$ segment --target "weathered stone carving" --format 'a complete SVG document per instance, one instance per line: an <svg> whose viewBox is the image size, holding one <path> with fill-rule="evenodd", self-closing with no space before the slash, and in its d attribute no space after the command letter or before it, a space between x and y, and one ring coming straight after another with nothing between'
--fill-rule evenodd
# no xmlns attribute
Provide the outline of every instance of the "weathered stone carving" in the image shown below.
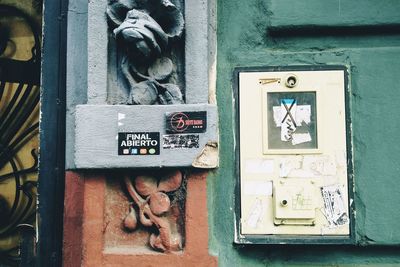
<svg viewBox="0 0 400 267"><path fill-rule="evenodd" d="M129 177L124 177L124 182L129 195L133 199L134 203L130 206L129 211L123 222L125 229L129 231L133 231L137 229L139 221L143 226L148 227L149 231L157 230L150 235L149 244L153 249L164 252L178 251L182 249L182 222L179 221L182 219L182 207L180 203L183 198L179 194L183 179L182 173L177 170L160 177L143 175L135 177L132 182Z"/></svg>
<svg viewBox="0 0 400 267"><path fill-rule="evenodd" d="M108 7L106 12L110 27L117 42L117 46L121 55L119 62L122 74L130 90L128 98L125 102L127 104L142 104L146 105L159 104L179 104L183 103L183 96L180 88L175 82L173 75L176 63L170 58L177 59L172 55L171 48L171 42L181 36L184 28L184 24L183 15L175 4L168 0L109 0Z"/></svg>
<svg viewBox="0 0 400 267"><path fill-rule="evenodd" d="M109 0L106 13L110 29L115 40L110 44L112 58L116 62L118 70L116 75L118 87L128 88L127 99L119 101L125 104L151 105L156 104L183 104L183 84L182 53L179 40L182 35L184 27L184 21L181 9L182 0ZM124 183L128 193L133 201L123 222L124 228L128 231L133 231L145 228L150 232L149 243L153 249L164 252L178 251L182 249L183 209L185 197L183 193L183 179L181 171L174 171L165 175L140 175L131 179L128 177L124 177Z"/></svg>

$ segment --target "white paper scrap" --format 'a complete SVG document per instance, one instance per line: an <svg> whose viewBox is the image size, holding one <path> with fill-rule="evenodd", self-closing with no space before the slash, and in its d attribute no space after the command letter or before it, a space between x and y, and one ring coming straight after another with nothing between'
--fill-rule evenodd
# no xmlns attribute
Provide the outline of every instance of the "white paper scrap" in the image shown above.
<svg viewBox="0 0 400 267"><path fill-rule="evenodd" d="M296 130L296 111L297 107L296 100L294 99L282 99L281 102L281 123L282 121L281 130L281 141L288 142L286 141L291 141L293 138L293 134Z"/></svg>
<svg viewBox="0 0 400 267"><path fill-rule="evenodd" d="M122 113L118 113L118 120L120 120L125 119L126 115L127 114Z"/></svg>
<svg viewBox="0 0 400 267"><path fill-rule="evenodd" d="M282 111L280 106L273 106L273 116L276 127L281 127L282 123L281 121L282 119L281 111Z"/></svg>
<svg viewBox="0 0 400 267"><path fill-rule="evenodd" d="M321 191L324 202L324 210L323 212L325 216L329 223L330 227L336 227L348 224L349 220L348 215L346 211L345 200L343 193L344 186L335 184L336 185L325 186L321 188Z"/></svg>
<svg viewBox="0 0 400 267"><path fill-rule="evenodd" d="M298 105L296 111L296 122L297 126L302 126L302 124L303 122L307 124L307 125L310 124L311 120L311 106L309 105Z"/></svg>
<svg viewBox="0 0 400 267"><path fill-rule="evenodd" d="M273 185L272 181L247 181L243 182L243 193L246 195L251 195L268 196L272 196L273 186Z"/></svg>
<svg viewBox="0 0 400 267"><path fill-rule="evenodd" d="M257 225L259 222L263 213L264 208L263 210L262 200L257 198L251 209L249 216L246 221L247 225L248 226L252 228L257 228Z"/></svg>
<svg viewBox="0 0 400 267"><path fill-rule="evenodd" d="M273 173L274 167L274 161L272 160L258 159L252 159L250 160L246 160L245 163L245 172L251 174L268 174Z"/></svg>
<svg viewBox="0 0 400 267"><path fill-rule="evenodd" d="M294 145L303 144L301 143L311 142L312 140L310 133L293 133L292 136L292 144Z"/></svg>
<svg viewBox="0 0 400 267"><path fill-rule="evenodd" d="M311 106L309 105L297 105L296 107L295 114L291 109L291 113L294 113L295 121L297 126L302 126L302 123L310 124L311 120ZM273 117L276 127L281 127L283 118L287 112L284 108L283 111L281 106L273 106Z"/></svg>
<svg viewBox="0 0 400 267"><path fill-rule="evenodd" d="M289 174L292 168L291 167L289 162L287 161L285 161L280 164L280 169L279 176L282 177L288 177Z"/></svg>
<svg viewBox="0 0 400 267"><path fill-rule="evenodd" d="M292 171L301 169L302 161L302 156L297 156L293 157L283 158L280 164L279 165L279 177L288 177L289 175Z"/></svg>
<svg viewBox="0 0 400 267"><path fill-rule="evenodd" d="M308 156L304 156L303 166L305 170L311 171L314 175L319 176L321 175L326 176L335 176L337 172L337 165L336 165L334 157L328 156L320 156L306 155Z"/></svg>

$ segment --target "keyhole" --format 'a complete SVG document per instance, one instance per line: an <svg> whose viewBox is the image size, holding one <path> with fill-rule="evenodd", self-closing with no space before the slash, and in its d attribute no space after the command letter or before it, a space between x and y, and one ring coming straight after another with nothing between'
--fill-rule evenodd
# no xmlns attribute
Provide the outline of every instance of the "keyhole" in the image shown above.
<svg viewBox="0 0 400 267"><path fill-rule="evenodd" d="M284 200L281 201L281 205L283 206L287 206L288 201L284 199Z"/></svg>

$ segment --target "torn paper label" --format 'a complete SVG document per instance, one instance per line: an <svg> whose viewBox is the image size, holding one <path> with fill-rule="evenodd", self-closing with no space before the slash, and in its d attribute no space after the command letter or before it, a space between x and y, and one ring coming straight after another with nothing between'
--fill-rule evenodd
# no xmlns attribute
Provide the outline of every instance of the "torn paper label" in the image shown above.
<svg viewBox="0 0 400 267"><path fill-rule="evenodd" d="M284 142L291 142L293 146L313 141L312 140L310 133L303 131L303 133L295 133L298 128L304 126L303 123L307 125L311 123L311 105L297 105L296 99L286 98L288 99L281 99L281 105L272 107L273 112L273 116L274 122L276 126L281 128L281 133L280 140Z"/></svg>
<svg viewBox="0 0 400 267"><path fill-rule="evenodd" d="M281 128L281 141L288 142L288 141L292 141L293 137L293 134L296 130L295 124L293 122L290 118L283 122L283 124Z"/></svg>
<svg viewBox="0 0 400 267"><path fill-rule="evenodd" d="M327 186L321 187L321 191L324 203L324 208L323 212L328 222L330 227L336 227L348 224L349 222L349 218L347 212L345 201L345 196L343 195L343 191L344 185L331 185Z"/></svg>
<svg viewBox="0 0 400 267"><path fill-rule="evenodd" d="M282 123L281 121L282 119L282 114L281 110L282 111L280 106L273 106L273 116L276 127L281 127Z"/></svg>
<svg viewBox="0 0 400 267"><path fill-rule="evenodd" d="M279 177L288 177L290 173L294 170L298 170L301 168L302 162L302 158L301 156L297 156L295 157L291 157L283 158L279 165Z"/></svg>
<svg viewBox="0 0 400 267"><path fill-rule="evenodd" d="M207 169L217 168L219 164L218 143L217 141L208 141L205 145L201 151L196 157L192 163L192 166L196 168Z"/></svg>
<svg viewBox="0 0 400 267"><path fill-rule="evenodd" d="M297 126L302 126L302 124L303 122L308 125L311 121L311 106L309 105L298 105L296 111L296 122Z"/></svg>
<svg viewBox="0 0 400 267"><path fill-rule="evenodd" d="M297 177L308 178L325 176L326 177L333 177L337 175L337 165L334 157L330 156L314 155L306 155L304 156L288 157L282 158L279 162L279 177Z"/></svg>
<svg viewBox="0 0 400 267"><path fill-rule="evenodd" d="M247 181L243 182L243 193L246 195L251 195L268 196L272 196L273 186L273 185L272 181Z"/></svg>
<svg viewBox="0 0 400 267"><path fill-rule="evenodd" d="M118 113L118 120L121 120L126 118L126 114L122 113Z"/></svg>
<svg viewBox="0 0 400 267"><path fill-rule="evenodd" d="M301 144L303 143L310 142L312 141L311 136L309 133L294 133L292 136L292 144L295 145Z"/></svg>
<svg viewBox="0 0 400 267"><path fill-rule="evenodd" d="M298 127L303 125L303 123L307 124L307 125L311 123L311 106L309 105L296 105L296 110L293 117L295 118L295 122ZM273 117L276 127L281 127L282 123L283 115L284 117L286 113L286 109L282 110L282 106L273 106Z"/></svg>
<svg viewBox="0 0 400 267"><path fill-rule="evenodd" d="M335 176L337 172L337 166L335 161L333 157L327 156L313 156L309 155L311 156L304 156L303 163L303 168L308 171L312 172L313 175L317 176L321 175L326 176Z"/></svg>
<svg viewBox="0 0 400 267"><path fill-rule="evenodd" d="M293 137L292 136L293 134L296 130L296 118L295 120L296 110L297 105L295 99L282 99L281 102L281 116L282 114L281 123L282 123L281 128L281 141L291 141Z"/></svg>
<svg viewBox="0 0 400 267"><path fill-rule="evenodd" d="M251 174L269 174L273 173L274 167L274 161L272 160L258 159L252 159L250 160L246 160L245 163L245 172Z"/></svg>
<svg viewBox="0 0 400 267"><path fill-rule="evenodd" d="M254 204L252 205L250 214L249 215L246 221L247 226L254 229L255 228L257 228L258 224L261 220L263 213L265 213L265 208L263 207L262 200L258 198L257 198Z"/></svg>

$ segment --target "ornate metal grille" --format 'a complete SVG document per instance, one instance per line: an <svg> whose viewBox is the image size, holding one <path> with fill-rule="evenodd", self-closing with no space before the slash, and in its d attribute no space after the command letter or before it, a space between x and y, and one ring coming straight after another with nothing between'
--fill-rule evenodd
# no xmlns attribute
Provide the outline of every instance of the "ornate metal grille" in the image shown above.
<svg viewBox="0 0 400 267"><path fill-rule="evenodd" d="M13 6L0 5L0 262L13 265L18 263L21 258L21 242L23 235L21 229L35 229L35 219L37 186L38 156L39 105L40 95L39 85L40 81L40 33L31 17ZM31 50L31 59L27 60L16 59L14 56L22 45L17 43L26 41L33 38L33 46ZM16 26L15 24L22 24L31 32L22 34L27 38L12 38L12 33Z"/></svg>

